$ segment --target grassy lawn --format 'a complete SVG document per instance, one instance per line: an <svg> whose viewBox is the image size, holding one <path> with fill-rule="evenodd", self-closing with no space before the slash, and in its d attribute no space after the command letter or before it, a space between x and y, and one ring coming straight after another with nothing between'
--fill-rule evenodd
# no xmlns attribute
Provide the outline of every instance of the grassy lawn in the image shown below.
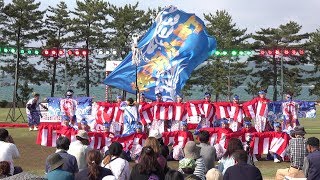
<svg viewBox="0 0 320 180"><path fill-rule="evenodd" d="M10 134L11 134L17 145L21 155L20 159L15 160L15 164L22 167L26 171L40 175L43 175L44 172L45 160L47 156L55 151L55 148L44 147L35 144L37 135L37 132L29 132L27 128L8 128ZM263 175L264 179L274 179L275 174L277 169L281 168L285 168L289 166L289 163L275 163L272 161L260 161L255 164L261 171ZM306 137L316 136L314 137L320 138L320 118L314 119L300 119L301 124L305 127L308 134L307 133ZM0 109L0 122L6 122L6 119L9 109ZM177 169L178 165L178 161L169 162L169 166L174 169ZM319 117L320 114L320 107L316 107L318 108L317 113ZM23 122L21 118L17 122ZM24 113L24 109L20 110ZM7 122L11 122L9 120Z"/></svg>

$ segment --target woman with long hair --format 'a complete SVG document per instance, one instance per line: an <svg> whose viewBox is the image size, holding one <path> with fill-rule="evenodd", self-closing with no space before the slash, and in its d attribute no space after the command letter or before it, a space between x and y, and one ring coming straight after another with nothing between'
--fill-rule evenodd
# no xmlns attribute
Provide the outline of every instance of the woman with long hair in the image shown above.
<svg viewBox="0 0 320 180"><path fill-rule="evenodd" d="M150 146L154 151L156 155L157 159L158 162L166 174L167 170L168 172L167 162L166 158L161 154L161 147L159 141L154 137L148 137L146 140L144 145L145 147Z"/></svg>
<svg viewBox="0 0 320 180"><path fill-rule="evenodd" d="M164 178L164 173L162 168L158 162L157 160L157 156L154 150L150 146L146 146L142 148L142 150L139 163L135 164L132 169L130 176L130 180L138 180L136 179L143 180L155 179L163 180Z"/></svg>
<svg viewBox="0 0 320 180"><path fill-rule="evenodd" d="M220 162L218 166L218 170L223 174L224 174L227 168L231 166L235 165L235 161L232 155L236 150L242 150L244 149L241 140L240 140L236 138L231 138L227 146L226 152L225 153L220 161Z"/></svg>
<svg viewBox="0 0 320 180"><path fill-rule="evenodd" d="M102 161L102 154L97 150L92 150L88 152L86 160L87 160L88 167L84 169L75 175L75 180L102 180L102 178L109 175L113 175L111 171L109 169L101 167L100 165Z"/></svg>
<svg viewBox="0 0 320 180"><path fill-rule="evenodd" d="M120 157L123 150L123 146L118 142L113 142L109 147L109 155L106 156L103 160L101 164L102 167L105 167L111 170L116 179L121 180L128 180L130 175L130 173L129 162L124 159L123 159Z"/></svg>

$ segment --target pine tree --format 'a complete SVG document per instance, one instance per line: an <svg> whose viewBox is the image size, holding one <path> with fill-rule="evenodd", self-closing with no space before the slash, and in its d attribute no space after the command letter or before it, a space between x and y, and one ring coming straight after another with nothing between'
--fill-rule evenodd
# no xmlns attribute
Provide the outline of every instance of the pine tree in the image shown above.
<svg viewBox="0 0 320 180"><path fill-rule="evenodd" d="M80 1L76 0L76 6L75 11L71 12L76 16L72 21L72 25L71 29L73 33L72 39L76 45L84 44L83 48L87 49L91 54L93 49L99 48L102 46L105 39L105 34L103 31L103 27L106 21L108 5L104 1L100 0L88 0ZM91 83L97 82L101 82L100 76L97 74L101 74L102 66L98 66L95 61L89 61L89 52L85 57L85 64L79 62L78 64L74 64L72 70L79 71L85 70L85 73L81 72L78 74L81 78L81 74L85 74L84 81L80 78L77 84L80 87L85 87L86 92L86 96L90 96L89 89ZM90 68L93 74L90 77L90 75Z"/></svg>
<svg viewBox="0 0 320 180"><path fill-rule="evenodd" d="M45 25L46 23L46 37L48 38L46 44L46 48L55 48L58 50L64 47L66 44L68 40L67 33L68 35L70 24L71 26L71 20L69 16L69 11L67 6L65 2L61 1L60 3L56 5L56 7L49 6L46 16ZM65 63L59 63L58 55L51 60L47 59L46 63L50 70L52 70L51 89L51 97L54 97L55 89L55 85L57 81L56 74L57 67L57 63L65 67L62 69L66 70Z"/></svg>
<svg viewBox="0 0 320 180"><path fill-rule="evenodd" d="M9 44L17 48L16 54L7 58L4 61L6 65L1 67L5 72L15 77L15 83L13 97L13 101L15 104L17 100L22 100L24 103L29 97L24 95L32 93L32 89L28 88L28 83L34 83L40 85L40 82L45 81L46 77L46 72L36 69L35 64L30 63L25 55L20 52L28 43L36 41L41 38L42 31L43 21L42 22L44 11L39 11L40 2L36 4L34 0L13 0L12 2L4 6L3 11L4 17L4 21L1 22L3 27L2 32L3 37ZM23 85L19 85L19 79L23 80ZM20 90L21 96L17 96L18 89Z"/></svg>
<svg viewBox="0 0 320 180"><path fill-rule="evenodd" d="M311 95L315 95L319 97L320 97L320 29L317 29L316 32L312 33L310 38L309 47L308 45L309 52L309 56L312 64L314 64L314 70L311 72L310 73L311 77L307 80L315 86L313 88L309 90L310 94Z"/></svg>
<svg viewBox="0 0 320 180"><path fill-rule="evenodd" d="M262 56L258 55L254 56L249 60L255 61L255 66L256 72L252 73L252 76L261 78L261 85L273 85L273 101L276 101L278 98L278 86L281 85L281 69L283 69L284 87L281 93L283 98L284 91L290 91L296 95L300 93L301 89L301 85L303 81L302 76L302 68L290 69L294 66L305 63L307 62L305 57L297 56L291 56L285 57L281 56L277 56L274 54L271 56ZM304 48L305 44L303 42L308 38L308 34L299 34L301 26L295 22L290 21L286 24L282 25L276 28L261 28L261 30L256 32L256 34L252 36L256 41L254 45L255 49L272 49L270 50L278 49L282 50L286 48ZM281 68L281 60L284 64Z"/></svg>
<svg viewBox="0 0 320 180"><path fill-rule="evenodd" d="M191 79L189 83L201 86L203 90L209 91L209 92L213 91L215 95L215 99L217 102L220 98L220 96L227 96L229 100L231 95L231 90L241 85L246 78L246 76L250 73L250 69L246 69L247 66L245 62L238 62L239 58L229 55L228 56L222 57L213 56L208 60L206 64L194 72ZM232 17L224 10L218 11L214 14L209 13L204 15L205 19L207 22L206 26L209 34L215 37L218 43L218 49L229 50L239 50L246 49L249 45L247 41L250 35L246 34L246 29L239 29L236 24L232 22Z"/></svg>

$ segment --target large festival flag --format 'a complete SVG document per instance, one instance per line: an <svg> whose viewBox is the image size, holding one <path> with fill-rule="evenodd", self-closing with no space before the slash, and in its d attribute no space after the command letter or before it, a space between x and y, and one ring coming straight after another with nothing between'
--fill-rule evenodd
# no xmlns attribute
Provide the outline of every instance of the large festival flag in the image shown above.
<svg viewBox="0 0 320 180"><path fill-rule="evenodd" d="M188 79L191 73L196 67L207 59L212 54L216 47L216 42L215 38L211 37L207 34L205 25L201 19L195 15L184 12L171 5L159 13L154 23L137 45L141 51L140 62L137 67L137 78L139 91L144 93L147 98L151 99L155 99L155 93L162 93L164 99L171 101L175 95L180 92ZM136 66L132 60L132 53L130 53L123 61L104 81L105 84L119 88L134 94L136 91Z"/></svg>

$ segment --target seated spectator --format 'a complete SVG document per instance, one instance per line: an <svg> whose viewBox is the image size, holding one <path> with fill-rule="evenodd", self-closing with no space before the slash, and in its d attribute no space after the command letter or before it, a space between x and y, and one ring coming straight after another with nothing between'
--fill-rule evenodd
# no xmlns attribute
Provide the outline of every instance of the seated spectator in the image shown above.
<svg viewBox="0 0 320 180"><path fill-rule="evenodd" d="M151 131L149 135L149 137L155 137L158 141L160 145L160 154L167 159L168 159L168 157L170 153L168 146L164 144L162 137L162 136L159 131Z"/></svg>
<svg viewBox="0 0 320 180"><path fill-rule="evenodd" d="M148 137L145 142L144 146L147 147L145 146L150 146L153 150L155 153L157 157L157 160L161 167L163 168L165 174L167 171L166 172L167 168L167 162L166 158L161 155L160 152L160 145L158 141L155 137Z"/></svg>
<svg viewBox="0 0 320 180"><path fill-rule="evenodd" d="M61 169L69 172L73 174L77 173L79 171L78 167L77 160L74 156L68 153L67 152L69 148L70 144L70 140L66 137L65 137L62 136L58 138L56 142L56 153L57 153L64 159L64 163ZM50 167L47 157L45 171L48 174Z"/></svg>
<svg viewBox="0 0 320 180"><path fill-rule="evenodd" d="M132 169L130 176L130 180L143 180L156 179L163 180L165 175L163 171L163 169L158 162L157 158L157 154L154 151L150 146L146 146L142 148L142 150L139 163L135 164Z"/></svg>
<svg viewBox="0 0 320 180"><path fill-rule="evenodd" d="M180 160L179 163L179 168L180 172L182 172L184 177L188 177L186 176L193 174L195 170L196 164L195 165L195 160L193 159L188 158L184 158Z"/></svg>
<svg viewBox="0 0 320 180"><path fill-rule="evenodd" d="M293 178L303 178L304 174L302 170L304 159L307 153L306 150L306 143L304 137L306 133L303 126L296 126L293 131L294 138L293 138L289 140L289 144L287 148L287 154L289 154L291 164L289 168L283 169L279 169L277 170L275 179L278 180L282 180L287 176Z"/></svg>
<svg viewBox="0 0 320 180"><path fill-rule="evenodd" d="M198 139L200 142L200 144L198 146L201 148L200 153L200 154L203 159L205 163L206 169L208 170L214 168L214 164L216 159L216 151L214 147L210 145L209 146L209 142L210 136L208 131L201 131L198 135Z"/></svg>
<svg viewBox="0 0 320 180"><path fill-rule="evenodd" d="M174 170L170 170L166 173L165 178L165 180L184 180L183 174L178 171Z"/></svg>
<svg viewBox="0 0 320 180"><path fill-rule="evenodd" d="M22 172L22 171L21 167L16 166L16 168L13 163L13 159L19 158L20 156L19 152L15 144L14 143L13 139L9 134L9 133L6 129L2 128L0 128L0 161L6 161L10 163L10 174L12 175L17 174Z"/></svg>
<svg viewBox="0 0 320 180"><path fill-rule="evenodd" d="M228 168L227 169L223 177L224 180L262 180L262 176L260 170L256 167L247 163L248 159L248 156L246 151L242 150L236 150L232 155L235 161L235 165Z"/></svg>
<svg viewBox="0 0 320 180"><path fill-rule="evenodd" d="M123 150L123 146L118 142L114 142L110 145L109 150L109 155L104 158L101 164L101 166L107 168L111 170L115 178L119 180L125 180L129 179L130 175L130 169L128 161L125 161L127 160L121 158L120 156Z"/></svg>
<svg viewBox="0 0 320 180"><path fill-rule="evenodd" d="M307 149L309 153L307 157L304 160L303 169L305 176L308 180L313 180L320 179L320 158L319 143L319 139L315 137L309 137L307 141Z"/></svg>
<svg viewBox="0 0 320 180"><path fill-rule="evenodd" d="M74 175L71 173L67 171L62 170L62 167L64 163L64 159L57 153L53 153L55 154L52 154L47 158L50 169L49 169L47 174L46 177L48 180L57 180L55 179L64 180L72 180L74 179Z"/></svg>
<svg viewBox="0 0 320 180"><path fill-rule="evenodd" d="M225 153L220 161L219 166L218 164L218 169L223 175L227 169L228 168L231 166L235 165L235 161L232 155L236 150L243 150L243 145L241 141L239 139L235 138L231 138L227 146L226 152Z"/></svg>
<svg viewBox="0 0 320 180"><path fill-rule="evenodd" d="M100 165L102 161L102 154L97 150L90 150L87 155L86 161L87 160L88 167L84 169L75 175L75 180L89 180L87 179L94 180L101 180L106 176L113 175L111 171L111 170L108 169L100 166Z"/></svg>
<svg viewBox="0 0 320 180"><path fill-rule="evenodd" d="M87 132L83 130L79 130L76 136L76 138L77 140L71 143L69 147L68 153L76 158L79 170L80 171L85 168L87 167L86 159L86 155L92 148L89 147L89 137Z"/></svg>
<svg viewBox="0 0 320 180"><path fill-rule="evenodd" d="M10 163L6 161L1 161L0 164L0 179L8 177L11 175L10 172Z"/></svg>
<svg viewBox="0 0 320 180"><path fill-rule="evenodd" d="M223 178L222 174L218 169L214 168L213 168L209 170L206 175L206 180L223 180Z"/></svg>
<svg viewBox="0 0 320 180"><path fill-rule="evenodd" d="M184 159L191 159L195 160L195 165L196 163L195 169L193 173L193 174L197 176L201 179L203 180L205 179L205 175L207 170L203 159L200 155L200 147L198 147L194 141L188 141L185 146L184 149L184 153L185 155ZM179 171L181 172L180 168Z"/></svg>

